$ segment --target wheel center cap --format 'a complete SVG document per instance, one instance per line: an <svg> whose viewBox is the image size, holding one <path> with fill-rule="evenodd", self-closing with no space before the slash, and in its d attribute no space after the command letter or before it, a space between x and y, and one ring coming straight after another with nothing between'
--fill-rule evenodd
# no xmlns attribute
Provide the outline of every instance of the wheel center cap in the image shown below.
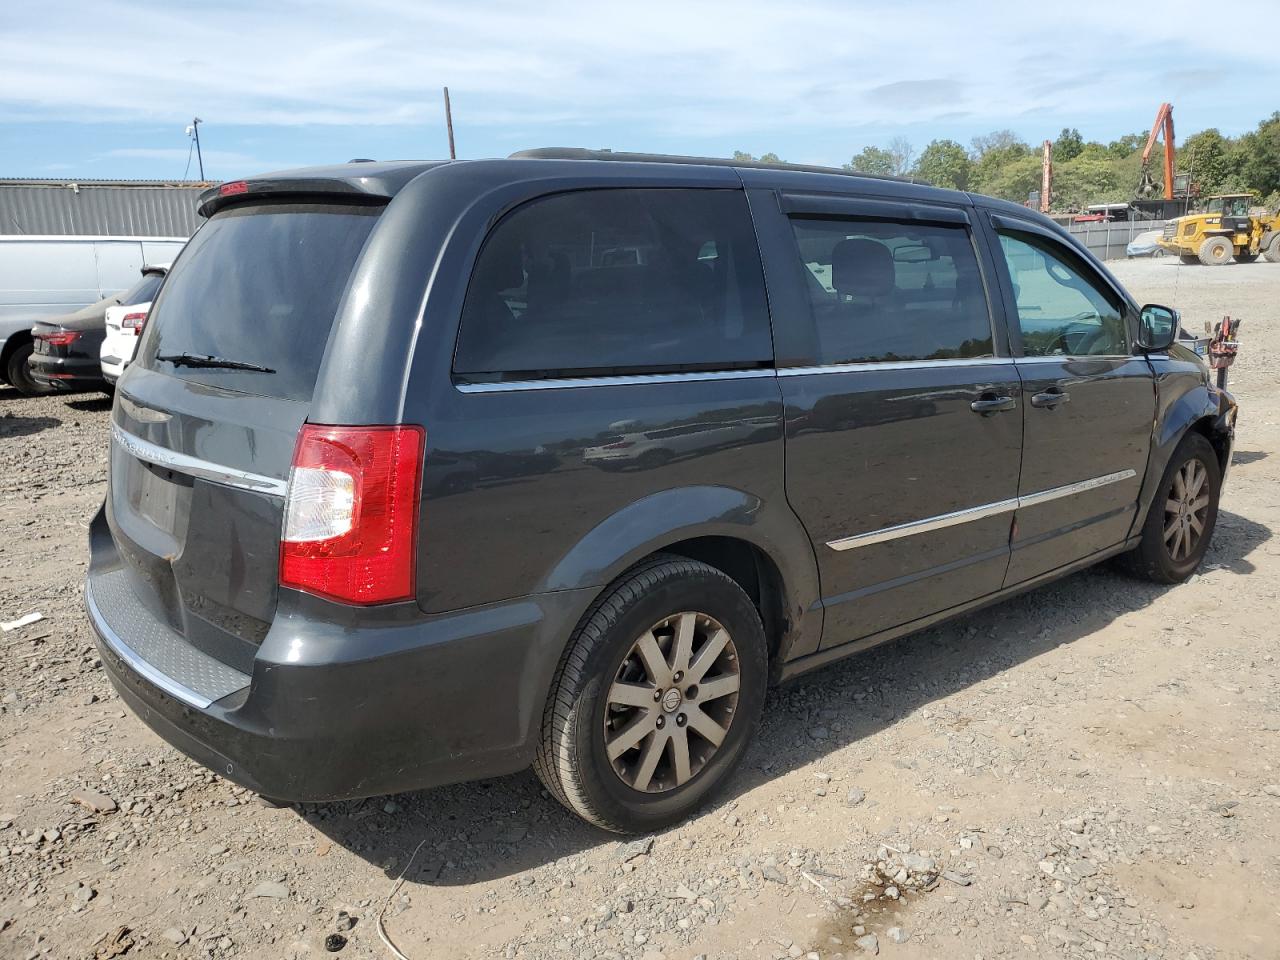
<svg viewBox="0 0 1280 960"><path fill-rule="evenodd" d="M683 697L679 689L672 687L664 693L661 703L664 711L668 713L672 713L679 709L683 702Z"/></svg>

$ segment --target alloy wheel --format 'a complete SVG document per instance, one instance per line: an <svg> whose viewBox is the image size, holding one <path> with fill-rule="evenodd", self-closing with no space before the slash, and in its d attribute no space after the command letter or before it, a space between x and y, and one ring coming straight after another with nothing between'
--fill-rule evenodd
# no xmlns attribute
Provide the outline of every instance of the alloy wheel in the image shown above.
<svg viewBox="0 0 1280 960"><path fill-rule="evenodd" d="M680 612L658 622L634 641L608 689L604 714L605 749L611 767L622 782L639 792L662 793L681 787L700 772L720 748L733 722L740 688L738 652L728 631L715 619L701 612Z"/></svg>
<svg viewBox="0 0 1280 960"><path fill-rule="evenodd" d="M1185 462L1174 474L1165 509L1164 541L1170 557L1175 563L1185 561L1197 548L1204 532L1210 500L1209 491L1207 487L1208 472L1199 459L1193 457Z"/></svg>

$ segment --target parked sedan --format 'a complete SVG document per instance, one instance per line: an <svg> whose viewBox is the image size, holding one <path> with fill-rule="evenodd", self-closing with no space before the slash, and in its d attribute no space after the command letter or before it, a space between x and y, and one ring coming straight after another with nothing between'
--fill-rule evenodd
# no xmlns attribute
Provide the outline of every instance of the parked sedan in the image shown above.
<svg viewBox="0 0 1280 960"><path fill-rule="evenodd" d="M1163 256L1165 252L1158 242L1161 236L1161 230L1145 232L1136 236L1126 247L1127 258L1144 257L1158 258Z"/></svg>
<svg viewBox="0 0 1280 960"><path fill-rule="evenodd" d="M118 305L124 294L117 293L72 313L38 322L31 328L33 349L27 360L27 374L35 391L65 391L98 389L106 387L99 364L99 348L104 336L105 313L111 307Z"/></svg>
<svg viewBox="0 0 1280 960"><path fill-rule="evenodd" d="M105 320L105 337L102 341L99 353L102 374L107 383L114 384L131 361L153 300L169 268L169 264L145 266L142 270L143 277L127 301L107 309Z"/></svg>

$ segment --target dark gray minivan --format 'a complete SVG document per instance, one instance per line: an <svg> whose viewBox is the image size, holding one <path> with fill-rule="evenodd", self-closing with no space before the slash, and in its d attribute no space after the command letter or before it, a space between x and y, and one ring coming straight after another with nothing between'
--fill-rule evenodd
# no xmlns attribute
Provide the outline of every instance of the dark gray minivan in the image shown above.
<svg viewBox="0 0 1280 960"><path fill-rule="evenodd" d="M278 800L317 801L381 794L535 768L551 792L585 819L615 831L649 830L685 816L727 779L751 739L769 684L1122 553L1131 570L1165 584L1188 578L1206 553L1232 448L1236 406L1194 354L1176 344L1177 314L1161 306L1139 307L1087 250L1048 219L1015 204L911 183L807 168L545 149L488 161L367 163L299 170L224 184L202 197L204 223L174 264L115 398L107 502L93 521L86 603L108 672L123 699L166 740L227 778Z"/></svg>

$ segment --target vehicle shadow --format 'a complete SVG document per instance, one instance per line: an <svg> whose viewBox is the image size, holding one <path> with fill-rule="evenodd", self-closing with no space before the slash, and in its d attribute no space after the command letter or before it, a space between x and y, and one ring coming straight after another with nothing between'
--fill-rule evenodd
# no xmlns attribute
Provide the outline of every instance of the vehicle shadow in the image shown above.
<svg viewBox="0 0 1280 960"><path fill-rule="evenodd" d="M113 401L112 397L100 393L86 395L79 399L66 401L66 406L72 409L83 412L103 412L110 411Z"/></svg>
<svg viewBox="0 0 1280 960"><path fill-rule="evenodd" d="M42 416L30 417L5 414L0 416L0 439L13 438L33 435L49 428L58 426L63 422L55 417Z"/></svg>
<svg viewBox="0 0 1280 960"><path fill-rule="evenodd" d="M1157 603L1171 588L1132 579L1106 563L1007 601L979 610L807 675L770 692L761 728L739 771L720 798L697 816L723 816L726 806L758 786L867 737L939 699L992 678L1047 651L1091 635L1121 617ZM420 845L405 882L452 886L490 882L596 847L625 840L584 824L547 795L531 771L508 777L362 801L300 806L297 811L324 836L397 878ZM1254 571L1249 555L1273 536L1269 527L1223 510L1204 569L1243 575ZM1047 604L1056 612L1049 622L1038 615Z"/></svg>
<svg viewBox="0 0 1280 960"><path fill-rule="evenodd" d="M1240 465L1253 463L1264 459L1268 456L1268 452L1257 450L1241 450L1237 449L1233 452L1232 459L1232 465Z"/></svg>

